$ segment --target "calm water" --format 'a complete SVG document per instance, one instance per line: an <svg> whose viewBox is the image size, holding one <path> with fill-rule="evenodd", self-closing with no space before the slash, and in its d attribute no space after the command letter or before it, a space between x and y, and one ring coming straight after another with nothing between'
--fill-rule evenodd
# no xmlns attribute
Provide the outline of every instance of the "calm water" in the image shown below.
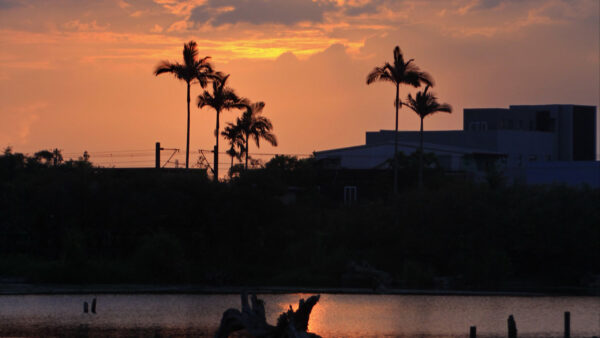
<svg viewBox="0 0 600 338"><path fill-rule="evenodd" d="M600 297L526 297L363 295L343 295L323 294L313 311L309 325L311 331L326 337L468 337L469 326L477 326L478 337L506 337L506 319L512 313L516 319L519 337L562 337L564 311L571 311L572 337L585 337L600 336ZM26 296L0 296L0 336L192 336L211 337L216 329L223 311L231 307L240 308L240 295L98 295L97 315L83 313L83 301L91 302L94 295L30 295ZM277 316L292 304L295 308L299 299L309 296L300 294L260 295L266 302L268 321L274 324Z"/></svg>

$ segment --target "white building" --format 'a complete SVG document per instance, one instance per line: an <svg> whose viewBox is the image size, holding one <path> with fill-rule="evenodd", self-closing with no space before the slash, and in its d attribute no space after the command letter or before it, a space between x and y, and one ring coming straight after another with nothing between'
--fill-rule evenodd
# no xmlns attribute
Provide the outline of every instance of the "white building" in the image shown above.
<svg viewBox="0 0 600 338"><path fill-rule="evenodd" d="M435 153L444 169L452 171L476 171L476 158L494 158L499 159L507 174L515 179L520 179L533 183L552 183L553 171L558 172L558 166L550 163L561 162L561 175L556 176L558 182L567 182L564 178L568 173L568 163L578 162L577 167L579 171L588 163L593 176L599 165L593 163L596 159L596 107L575 105L519 105L506 108L464 109L463 130L437 131L424 131L424 151ZM320 151L315 152L317 159L327 159L336 163L340 168L353 169L373 169L389 167L389 159L393 156L394 142L394 131L383 130L376 132L366 132L366 145ZM400 131L398 135L398 150L408 154L419 148L419 131ZM535 167L544 171L546 179L542 182L527 178L537 172L526 168ZM549 164L548 169L541 169L545 164Z"/></svg>

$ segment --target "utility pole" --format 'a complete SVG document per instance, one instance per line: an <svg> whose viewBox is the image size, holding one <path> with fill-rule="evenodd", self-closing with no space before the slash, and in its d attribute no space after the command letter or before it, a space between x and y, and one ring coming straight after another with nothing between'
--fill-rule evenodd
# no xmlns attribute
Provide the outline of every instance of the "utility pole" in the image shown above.
<svg viewBox="0 0 600 338"><path fill-rule="evenodd" d="M218 182L218 149L216 144L213 149L214 157L214 162L213 166L214 168L213 172L214 176L214 181L217 182Z"/></svg>
<svg viewBox="0 0 600 338"><path fill-rule="evenodd" d="M156 142L155 147L155 167L156 169L160 169L161 165L160 164L160 152L162 149L160 146L160 142Z"/></svg>
<svg viewBox="0 0 600 338"><path fill-rule="evenodd" d="M156 142L155 147L155 169L159 169L166 166L171 160L174 156L175 154L179 152L179 148L165 148L161 147L160 142ZM160 152L166 150L170 150L174 152L171 155L167 160L165 164L161 166L161 157ZM177 161L176 159L176 163L179 163ZM177 168L177 164L176 165Z"/></svg>

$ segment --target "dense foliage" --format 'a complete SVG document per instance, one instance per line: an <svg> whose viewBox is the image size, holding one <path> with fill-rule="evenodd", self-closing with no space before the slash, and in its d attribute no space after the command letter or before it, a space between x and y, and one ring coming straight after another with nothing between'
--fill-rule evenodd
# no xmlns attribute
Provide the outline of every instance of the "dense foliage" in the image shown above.
<svg viewBox="0 0 600 338"><path fill-rule="evenodd" d="M213 183L202 170L111 169L93 168L86 159L61 163L6 152L0 159L0 278L42 282L107 283L124 282L161 283L196 283L210 285L256 285L343 286L342 277L350 261L363 261L393 276L392 287L409 288L440 288L445 280L450 288L496 290L517 288L578 287L600 271L600 191L559 186L494 186L449 176L433 169L425 172L426 189L420 192L416 188L416 163L414 155L401 158L401 193L395 199L390 196L391 173L384 171L357 173L328 170L313 159L303 160L278 156L262 169L243 171L229 182ZM358 186L358 202L348 206L342 202L343 185Z"/></svg>

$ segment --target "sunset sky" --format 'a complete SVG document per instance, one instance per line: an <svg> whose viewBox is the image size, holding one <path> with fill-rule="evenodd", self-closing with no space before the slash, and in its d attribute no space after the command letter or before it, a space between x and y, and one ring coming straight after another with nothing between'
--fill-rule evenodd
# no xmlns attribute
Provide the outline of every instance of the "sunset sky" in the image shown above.
<svg viewBox="0 0 600 338"><path fill-rule="evenodd" d="M394 87L387 83L365 84L367 72L389 60L396 45L423 70L433 75L439 100L455 107L453 115L440 114L426 119L425 129L461 129L463 108L507 106L513 104L600 104L600 0L587 0L257 0L0 0L0 147L12 146L15 151L30 153L41 149L60 148L69 158L88 150L94 162L105 165L151 166L154 143L159 140L164 147L185 149L186 105L186 84L168 75L154 76L153 70L160 60L180 61L183 42L197 40L201 56L211 56L216 69L231 74L230 83L240 96L267 103L263 113L273 121L280 147L261 146L260 153L308 154L315 150L363 144L366 130L394 129ZM211 149L214 143L215 112L207 108L200 110L194 104L201 87L192 87L191 163L195 163L198 149ZM403 108L400 113L400 130L417 130L419 125L416 115ZM135 150L149 151L146 157L108 159L99 155ZM221 126L240 115L237 110L222 113ZM403 87L402 97L416 89ZM226 141L221 142L221 151L226 151Z"/></svg>

